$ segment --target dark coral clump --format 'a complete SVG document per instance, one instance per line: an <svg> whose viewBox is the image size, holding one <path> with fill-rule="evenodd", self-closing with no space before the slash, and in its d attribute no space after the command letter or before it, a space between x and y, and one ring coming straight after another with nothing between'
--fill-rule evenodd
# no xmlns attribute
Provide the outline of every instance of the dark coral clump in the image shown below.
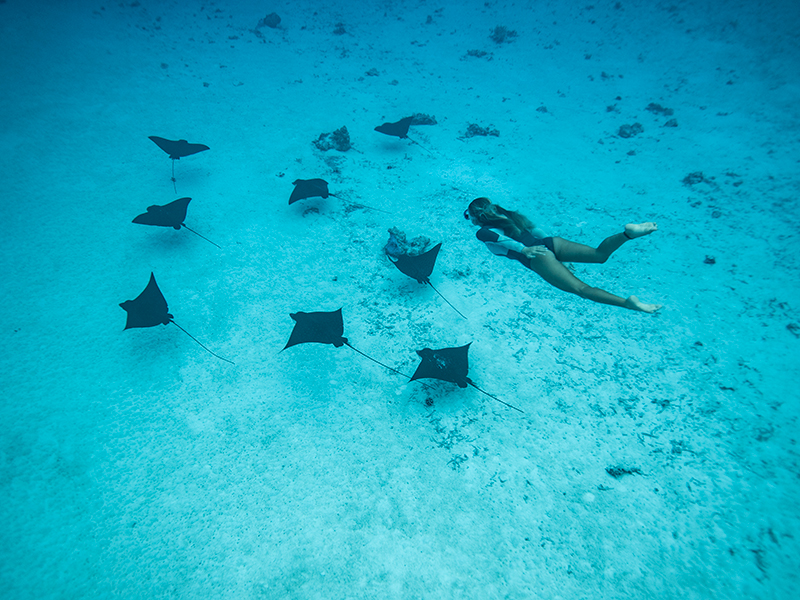
<svg viewBox="0 0 800 600"><path fill-rule="evenodd" d="M644 109L656 114L661 114L665 116L671 116L675 113L673 109L664 107L659 104L655 103L651 103Z"/></svg>
<svg viewBox="0 0 800 600"><path fill-rule="evenodd" d="M411 126L422 125L436 125L437 123L435 116L429 115L422 113L416 113L411 116L412 120L410 124Z"/></svg>
<svg viewBox="0 0 800 600"><path fill-rule="evenodd" d="M630 138L635 136L643 132L644 130L643 126L638 122L631 125L625 124L620 127L618 133L619 137L626 138Z"/></svg>
<svg viewBox="0 0 800 600"><path fill-rule="evenodd" d="M256 29L258 29L262 27L277 28L279 27L281 20L280 16L273 12L267 15L258 22Z"/></svg>
<svg viewBox="0 0 800 600"><path fill-rule="evenodd" d="M684 177L682 181L683 185L690 186L695 185L700 183L709 181L704 176L703 172L699 171L697 172L693 172Z"/></svg>
<svg viewBox="0 0 800 600"><path fill-rule="evenodd" d="M464 57L486 58L490 61L492 57L492 54L486 51L478 49L469 49Z"/></svg>
<svg viewBox="0 0 800 600"><path fill-rule="evenodd" d="M323 151L327 151L333 149L343 152L347 151L352 147L350 141L349 133L345 125L331 133L326 133L320 134L318 138L313 141L314 146Z"/></svg>
<svg viewBox="0 0 800 600"><path fill-rule="evenodd" d="M605 469L608 474L614 478L617 479L623 476L637 474L642 475L641 470L637 467L630 467L615 466L611 467L608 467Z"/></svg>
<svg viewBox="0 0 800 600"><path fill-rule="evenodd" d="M491 126L487 127L482 127L478 125L473 123L474 124L469 124L466 132L464 136L468 138L478 136L492 136L499 137L499 131Z"/></svg>
<svg viewBox="0 0 800 600"><path fill-rule="evenodd" d="M510 30L504 26L496 26L491 33L490 37L495 43L500 44L505 42L509 42L519 34L514 30Z"/></svg>
<svg viewBox="0 0 800 600"><path fill-rule="evenodd" d="M424 253L432 240L424 236L418 236L412 240L408 241L404 232L395 227L388 229L389 235L389 239L384 249L385 253L392 258L396 260L399 256L408 255L414 256Z"/></svg>

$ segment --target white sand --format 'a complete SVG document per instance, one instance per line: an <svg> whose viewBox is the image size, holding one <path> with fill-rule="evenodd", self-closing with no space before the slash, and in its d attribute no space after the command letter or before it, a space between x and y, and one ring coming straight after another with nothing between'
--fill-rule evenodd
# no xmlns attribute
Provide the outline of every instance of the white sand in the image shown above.
<svg viewBox="0 0 800 600"><path fill-rule="evenodd" d="M0 594L5 598L682 598L790 598L798 586L798 276L799 272L798 2L604 2L559 4L471 2L136 2L10 0L0 3L0 218L2 233L0 337ZM615 293L666 305L655 317L593 304L553 289L519 265L488 254L460 213L478 194L526 213L551 234L594 245L632 221L658 221L658 233L625 245L606 265L576 265L577 276ZM305 344L280 353L293 327L289 312L340 309L352 346L404 372L414 372L418 350L470 343L470 376L481 388L526 411L518 414L468 388L408 383L345 348ZM431 281L469 319L463 320L432 291L401 275L381 253L390 225L444 244ZM152 270L178 323L236 366L214 359L173 326L122 331L126 315L117 305L142 291ZM223 247L219 250L188 232L132 225L138 212L191 195L187 224ZM413 127L409 135L434 153L372 131L374 126L417 112L436 115L438 126ZM146 137L151 135L208 144L212 150L176 162L177 194L171 188L169 159ZM342 197L286 205L293 179L324 177ZM318 152L310 141L346 124L354 150ZM501 136L461 139L469 122L498 128ZM512 42L498 46L488 38L496 24L518 31ZM285 29L252 31L259 19L274 9ZM673 109L678 128L644 109L651 102ZM640 122L645 132L629 140L616 136L619 126ZM640 474L613 479L605 468L638 467ZM686 187L682 178L699 170L709 181ZM346 209L356 202L394 213ZM469 49L491 52L490 58L465 57Z"/></svg>

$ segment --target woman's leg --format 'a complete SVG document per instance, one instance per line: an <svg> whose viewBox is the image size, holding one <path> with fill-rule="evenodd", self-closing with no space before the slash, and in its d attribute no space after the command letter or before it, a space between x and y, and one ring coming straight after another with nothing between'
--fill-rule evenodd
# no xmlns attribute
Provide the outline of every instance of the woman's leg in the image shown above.
<svg viewBox="0 0 800 600"><path fill-rule="evenodd" d="M622 232L606 238L597 248L574 242L558 237L554 237L553 241L555 256L559 261L567 262L586 263L605 263L612 253L625 243L628 239Z"/></svg>
<svg viewBox="0 0 800 600"><path fill-rule="evenodd" d="M625 232L613 235L607 238L596 248L574 242L558 237L552 238L556 257L559 261L583 263L605 263L612 253L629 240L649 234L657 230L657 224L649 222L638 224L628 224L625 228Z"/></svg>
<svg viewBox="0 0 800 600"><path fill-rule="evenodd" d="M575 277L570 270L557 260L553 253L549 252L530 259L529 268L541 276L544 280L560 290L577 295L583 298L599 303L646 312L654 312L662 306L642 303L635 296L631 296L627 299L611 294L601 289L592 287Z"/></svg>

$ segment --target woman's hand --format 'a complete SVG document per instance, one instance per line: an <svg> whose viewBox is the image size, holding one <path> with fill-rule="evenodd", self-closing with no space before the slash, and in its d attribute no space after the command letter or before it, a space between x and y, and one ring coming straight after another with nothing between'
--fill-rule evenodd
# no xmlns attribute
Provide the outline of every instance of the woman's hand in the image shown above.
<svg viewBox="0 0 800 600"><path fill-rule="evenodd" d="M530 259L534 259L540 255L544 255L549 251L546 246L542 245L537 246L533 246L527 247L522 250L522 254Z"/></svg>

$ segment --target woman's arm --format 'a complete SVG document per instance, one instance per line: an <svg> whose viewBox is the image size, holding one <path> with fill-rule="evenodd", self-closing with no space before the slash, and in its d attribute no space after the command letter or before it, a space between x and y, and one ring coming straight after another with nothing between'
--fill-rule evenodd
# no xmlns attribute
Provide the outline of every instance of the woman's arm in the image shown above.
<svg viewBox="0 0 800 600"><path fill-rule="evenodd" d="M545 253L548 250L543 246L535 246L527 247L522 243L507 237L502 236L496 232L488 228L483 227L477 231L476 237L483 242L493 254L506 257L524 262L526 258L532 258L537 255Z"/></svg>
<svg viewBox="0 0 800 600"><path fill-rule="evenodd" d="M510 238L502 236L489 228L483 227L476 232L476 237L483 242L492 253L501 256L509 256L509 252L515 252L520 255L525 248L524 244Z"/></svg>

